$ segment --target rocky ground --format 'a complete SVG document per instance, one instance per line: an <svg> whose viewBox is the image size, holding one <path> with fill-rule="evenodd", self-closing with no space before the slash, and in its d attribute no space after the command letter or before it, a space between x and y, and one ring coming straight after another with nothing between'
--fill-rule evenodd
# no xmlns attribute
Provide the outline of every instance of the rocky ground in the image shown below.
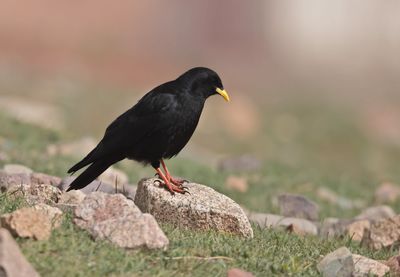
<svg viewBox="0 0 400 277"><path fill-rule="evenodd" d="M252 226L259 226L264 233L276 230L300 237L317 236L324 239L345 237L354 242L359 242L362 247L374 250L397 247L400 243L400 216L396 214L390 206L382 205L366 208L358 215L352 218L344 219L335 218L319 219L319 205L300 195L282 194L276 198L281 214L267 214L244 211L239 205L229 198L206 186L194 183L185 184L191 194L173 195L159 185L160 179L154 178L141 180L137 186L127 184L122 187L95 181L82 191L65 192L66 185L72 177L63 178L36 172L25 166L16 164L6 164L0 172L1 197L6 198L11 202L21 203L20 208L0 215L0 248L3 253L12 253L12 258L7 254L3 254L0 265L5 271L7 276L16 276L18 271L35 276L39 275L27 261L12 237L42 241L50 238L54 229L61 228L63 217L68 215L77 227L86 231L94 241L106 241L120 248L128 250L139 249L148 249L153 251L166 250L171 242L160 226L161 223L196 232L213 231L245 238L251 241L254 237ZM353 253L344 246L328 254L317 263L317 269L323 276L383 276L389 272L393 275L400 274L400 256L393 256L386 260L376 260ZM392 184L384 184L376 190L377 201L397 201L399 188ZM228 276L252 276L252 273L234 269L228 271ZM111 170L101 177L107 179L107 174L119 174L122 180L128 180L123 172ZM219 257L229 259L232 257Z"/></svg>
<svg viewBox="0 0 400 277"><path fill-rule="evenodd" d="M125 276L130 274L168 276L253 276L289 275L318 276L342 276L399 275L398 251L400 236L398 225L400 187L396 181L400 179L394 163L400 157L395 147L379 148L375 144L365 153L357 147L362 137L352 132L358 143L346 141L346 151L357 149L364 154L358 159L342 153L336 157L333 152L317 145L317 151L327 151L330 159L342 161L343 166L327 166L305 151L316 141L300 142L279 141L290 150L277 154L271 148L271 141L266 141L264 147L273 153L271 160L250 154L217 159L209 154L199 157L214 161L209 164L193 161L190 156L204 151L189 147L185 154L169 163L174 173L192 180L187 185L192 194L172 196L161 188L151 169L147 169L133 163L122 163L112 168L81 191L64 192L74 176L66 176L65 171L74 162L91 149L96 140L88 137L65 140L62 131L45 129L8 118L0 114L0 254L0 264L11 277L15 272L46 276ZM333 145L341 144L341 138L335 137ZM304 166L293 165L295 160L301 160ZM275 130L288 137L287 130ZM294 156L285 163L289 151ZM294 120L287 116L278 122ZM343 130L349 131L347 124Z"/></svg>

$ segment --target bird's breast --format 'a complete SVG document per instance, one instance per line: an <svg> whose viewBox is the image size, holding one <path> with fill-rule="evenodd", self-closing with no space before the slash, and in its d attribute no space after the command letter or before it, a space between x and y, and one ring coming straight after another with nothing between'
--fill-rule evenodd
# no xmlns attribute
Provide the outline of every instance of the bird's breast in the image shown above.
<svg viewBox="0 0 400 277"><path fill-rule="evenodd" d="M173 124L171 124L171 129L169 133L170 134L166 150L163 156L168 158L173 156L179 153L184 147L188 142L192 136L198 124L202 110L203 106L197 103L194 105L186 105L181 108L181 110L176 113Z"/></svg>

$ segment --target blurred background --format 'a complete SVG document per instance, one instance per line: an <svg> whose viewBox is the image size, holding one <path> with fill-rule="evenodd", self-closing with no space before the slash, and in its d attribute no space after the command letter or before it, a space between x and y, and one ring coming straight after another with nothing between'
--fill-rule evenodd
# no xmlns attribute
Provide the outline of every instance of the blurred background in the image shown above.
<svg viewBox="0 0 400 277"><path fill-rule="evenodd" d="M276 182L268 177L271 170L278 173L281 165L289 175L306 176L284 181L293 187L313 180L315 174L334 181L352 179L361 187L374 186L384 181L399 181L397 166L400 160L400 111L398 107L400 83L400 15L400 2L392 0L386 1L347 0L333 1L308 0L292 1L210 1L157 0L139 1L121 0L117 3L103 0L69 1L44 0L39 3L4 0L0 12L0 108L3 113L18 119L62 132L61 140L68 142L78 140L90 147L100 139L106 126L118 115L133 105L145 93L159 84L175 78L189 68L197 66L210 67L219 73L232 100L229 104L217 97L208 100L199 128L187 149L182 153L183 157L205 164L218 164L224 158L244 155L262 163L261 167L269 183ZM59 149L50 147L47 153L58 153ZM254 176L253 182L264 182ZM344 181L344 192L350 193Z"/></svg>

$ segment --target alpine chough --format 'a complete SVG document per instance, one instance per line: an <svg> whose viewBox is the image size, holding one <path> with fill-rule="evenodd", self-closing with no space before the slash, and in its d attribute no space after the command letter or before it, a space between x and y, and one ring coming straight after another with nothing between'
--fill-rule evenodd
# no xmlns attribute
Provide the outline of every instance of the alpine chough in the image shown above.
<svg viewBox="0 0 400 277"><path fill-rule="evenodd" d="M67 191L74 189L80 189L86 186L113 164L127 158L146 164L150 164L154 168L168 190L173 194L174 192L185 193L182 180L173 178L169 172L163 160L168 159L178 154L189 141L197 125L206 99L210 96L217 94L221 95L228 102L230 97L224 89L220 78L217 73L210 69L202 67L195 67L184 73L175 80L167 82L153 89L145 95L131 108L117 118L107 127L104 136L95 148L84 158L69 169L67 173L73 173L84 167L88 166L70 185ZM164 168L164 174L160 168L160 165Z"/></svg>

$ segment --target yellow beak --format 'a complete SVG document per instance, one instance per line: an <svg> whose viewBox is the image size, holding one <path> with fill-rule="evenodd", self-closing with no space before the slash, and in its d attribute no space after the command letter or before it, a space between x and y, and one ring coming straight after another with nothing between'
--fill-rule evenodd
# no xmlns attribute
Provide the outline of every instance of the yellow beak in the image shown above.
<svg viewBox="0 0 400 277"><path fill-rule="evenodd" d="M230 100L228 93L226 91L219 88L216 88L216 92L222 96L228 103Z"/></svg>

